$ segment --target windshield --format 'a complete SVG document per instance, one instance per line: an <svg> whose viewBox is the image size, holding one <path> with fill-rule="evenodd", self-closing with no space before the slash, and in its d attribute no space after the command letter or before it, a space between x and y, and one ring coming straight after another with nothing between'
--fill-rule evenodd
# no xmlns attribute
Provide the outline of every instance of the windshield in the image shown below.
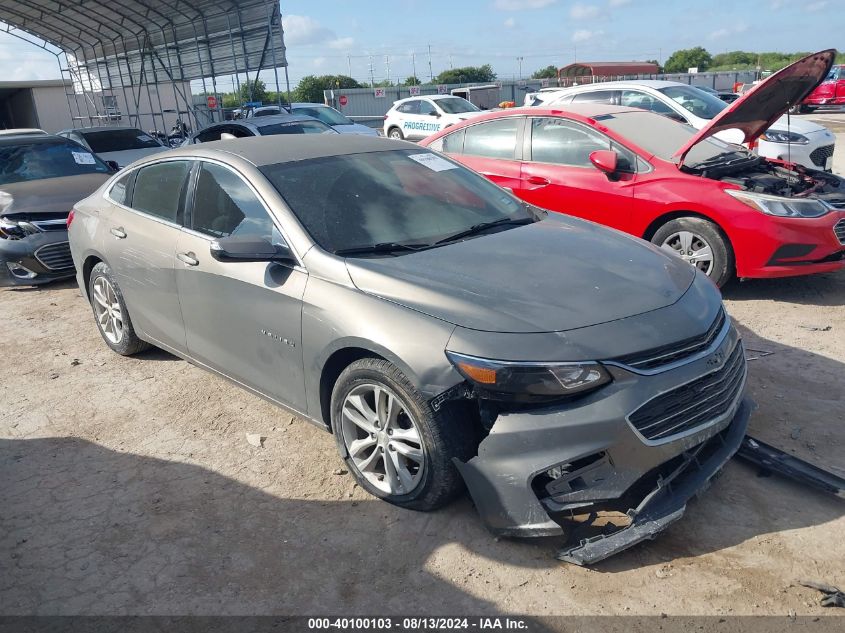
<svg viewBox="0 0 845 633"><path fill-rule="evenodd" d="M693 127L654 113L633 111L593 117L596 121L629 140L651 154L665 160L672 160L673 155L693 137L698 131ZM742 147L726 143L713 137L709 137L695 144L688 154L684 163L691 166L728 152L744 151Z"/></svg>
<svg viewBox="0 0 845 633"><path fill-rule="evenodd" d="M429 151L417 149L381 151L327 157L265 166L260 169L279 192L310 235L325 250L335 252L387 244L404 244L424 247L487 222L506 221L527 222L535 219L518 200L486 179L455 163Z"/></svg>
<svg viewBox="0 0 845 633"><path fill-rule="evenodd" d="M467 100L460 97L447 97L449 98L437 99L435 102L442 111L449 114L456 114L470 112L480 112L481 110Z"/></svg>
<svg viewBox="0 0 845 633"><path fill-rule="evenodd" d="M297 121L286 123L278 123L266 125L261 125L258 129L260 135L299 134L309 134L336 133L333 129L321 122L315 120L313 121Z"/></svg>
<svg viewBox="0 0 845 633"><path fill-rule="evenodd" d="M659 89L659 91L667 96L697 117L708 120L713 118L728 106L727 104L716 96L692 86L673 86Z"/></svg>
<svg viewBox="0 0 845 633"><path fill-rule="evenodd" d="M7 145L0 145L0 185L45 179L94 173L110 173L109 168L98 158L86 149L74 143L50 142L52 143L42 143Z"/></svg>
<svg viewBox="0 0 845 633"><path fill-rule="evenodd" d="M129 128L118 130L79 132L94 153L103 153L152 148L162 148L161 144L152 137L137 129Z"/></svg>
<svg viewBox="0 0 845 633"><path fill-rule="evenodd" d="M330 107L295 107L292 111L298 114L310 116L315 118L330 126L341 125L353 125L353 122L339 112Z"/></svg>

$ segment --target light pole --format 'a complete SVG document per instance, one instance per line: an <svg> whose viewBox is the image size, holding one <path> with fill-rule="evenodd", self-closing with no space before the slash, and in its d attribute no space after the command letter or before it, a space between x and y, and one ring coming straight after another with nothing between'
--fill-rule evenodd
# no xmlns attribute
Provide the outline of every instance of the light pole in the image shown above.
<svg viewBox="0 0 845 633"><path fill-rule="evenodd" d="M517 59L519 66L519 80L522 80L522 68L523 56L519 56L515 59Z"/></svg>

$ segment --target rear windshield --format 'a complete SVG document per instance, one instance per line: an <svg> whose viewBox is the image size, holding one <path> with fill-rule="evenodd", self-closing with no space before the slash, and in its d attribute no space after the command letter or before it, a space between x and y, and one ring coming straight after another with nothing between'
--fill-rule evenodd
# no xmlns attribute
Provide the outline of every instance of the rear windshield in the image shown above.
<svg viewBox="0 0 845 633"><path fill-rule="evenodd" d="M103 153L152 148L161 148L161 144L152 137L140 130L128 128L120 130L96 131L84 132L80 133L94 153Z"/></svg>
<svg viewBox="0 0 845 633"><path fill-rule="evenodd" d="M465 99L458 97L450 97L436 100L437 106L446 113L453 114L472 112L480 112L480 109Z"/></svg>
<svg viewBox="0 0 845 633"><path fill-rule="evenodd" d="M325 249L333 252L390 243L428 245L481 223L511 219L518 221L532 218L526 208L513 197L488 180L457 164L429 151L420 149L383 151L334 156L265 166L260 169L283 197L293 212L316 242Z"/></svg>
<svg viewBox="0 0 845 633"><path fill-rule="evenodd" d="M596 116L595 120L650 153L665 160L671 160L674 154L696 134L697 130L691 126L678 122L660 114L644 112L625 112ZM696 144L690 151L685 163L691 165L727 152L736 151L740 148L710 136Z"/></svg>
<svg viewBox="0 0 845 633"><path fill-rule="evenodd" d="M0 185L93 173L110 173L109 168L98 158L86 149L74 143L57 143L38 143L0 146Z"/></svg>
<svg viewBox="0 0 845 633"><path fill-rule="evenodd" d="M260 135L299 134L309 134L332 133L335 131L323 123L315 120L316 121L302 121L286 123L279 123L259 126L258 130Z"/></svg>
<svg viewBox="0 0 845 633"><path fill-rule="evenodd" d="M331 126L340 125L352 125L353 122L332 108L326 107L294 107L292 112L313 117Z"/></svg>

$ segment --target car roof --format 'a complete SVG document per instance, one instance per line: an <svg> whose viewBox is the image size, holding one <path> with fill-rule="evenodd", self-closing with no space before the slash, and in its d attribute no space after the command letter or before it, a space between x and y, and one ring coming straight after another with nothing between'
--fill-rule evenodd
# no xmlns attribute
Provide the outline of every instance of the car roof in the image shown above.
<svg viewBox="0 0 845 633"><path fill-rule="evenodd" d="M300 102L294 102L289 105L292 107L316 107L329 108L332 107L322 103Z"/></svg>
<svg viewBox="0 0 845 633"><path fill-rule="evenodd" d="M0 130L0 137L23 136L46 135L48 133L39 128L13 128L9 129L4 129Z"/></svg>
<svg viewBox="0 0 845 633"><path fill-rule="evenodd" d="M286 135L281 143L279 136L267 136L215 141L178 148L164 154L157 154L156 158L167 156L220 157L221 154L231 154L242 158L259 167L266 165L333 156L399 149L416 149L420 151L428 151L412 143L373 136L332 134L330 135L305 134L301 135Z"/></svg>
<svg viewBox="0 0 845 633"><path fill-rule="evenodd" d="M395 101L394 104L402 103L414 100L424 99L437 100L449 98L456 98L461 99L463 98L457 95L447 94L434 94L432 95L419 95L405 98Z"/></svg>
<svg viewBox="0 0 845 633"><path fill-rule="evenodd" d="M0 136L0 146L28 145L45 144L69 144L75 147L80 147L78 144L68 139L54 135L46 134L23 134L17 135Z"/></svg>
<svg viewBox="0 0 845 633"><path fill-rule="evenodd" d="M102 132L126 130L142 131L140 128L124 126L90 126L88 127L71 128L60 131L61 133L70 132L78 132L82 133L93 132Z"/></svg>
<svg viewBox="0 0 845 633"><path fill-rule="evenodd" d="M607 88L614 89L629 86L636 86L657 89L674 86L687 86L688 84L680 82L664 80L620 80L578 85L559 89L562 91L570 91L595 90Z"/></svg>

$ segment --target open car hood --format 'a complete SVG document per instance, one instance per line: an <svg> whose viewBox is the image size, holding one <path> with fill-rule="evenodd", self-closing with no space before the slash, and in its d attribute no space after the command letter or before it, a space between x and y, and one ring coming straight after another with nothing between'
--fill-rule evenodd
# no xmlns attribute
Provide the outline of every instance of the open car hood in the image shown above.
<svg viewBox="0 0 845 633"><path fill-rule="evenodd" d="M729 129L739 129L744 135L743 143L752 142L764 132L793 105L801 103L825 78L833 65L836 54L836 49L828 49L804 57L770 76L727 107L702 128L673 156L681 165L692 147L704 139Z"/></svg>

